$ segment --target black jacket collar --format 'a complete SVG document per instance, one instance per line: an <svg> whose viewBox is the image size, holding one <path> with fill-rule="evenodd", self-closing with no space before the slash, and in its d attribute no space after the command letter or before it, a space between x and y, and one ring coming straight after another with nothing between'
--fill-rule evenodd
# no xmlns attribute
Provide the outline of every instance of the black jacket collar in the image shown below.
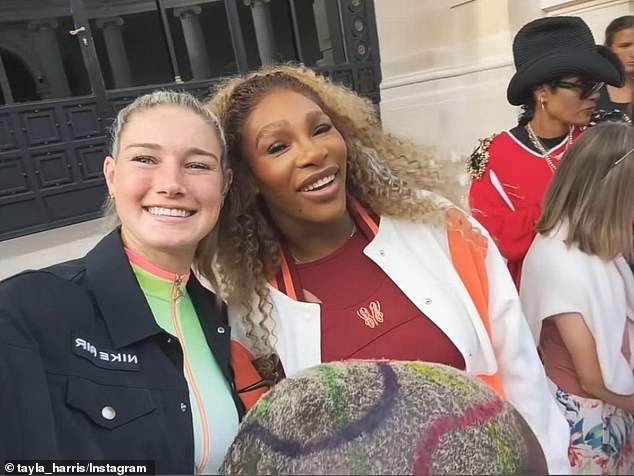
<svg viewBox="0 0 634 476"><path fill-rule="evenodd" d="M124 250L120 235L119 230L114 230L101 240L86 256L85 262L87 275L96 300L107 326L113 343L116 349L122 348L151 336L163 332L155 321L145 296L141 290Z"/></svg>
<svg viewBox="0 0 634 476"><path fill-rule="evenodd" d="M147 338L164 332L156 322L125 253L119 230L114 230L106 236L86 255L85 262L87 276L95 299L102 314L115 349L120 349ZM228 382L233 386L233 372L229 364L230 344L230 329L227 323L226 312L213 293L202 286L192 272L187 284L187 289L209 346ZM242 405L234 390L233 394L240 416L244 411Z"/></svg>
<svg viewBox="0 0 634 476"><path fill-rule="evenodd" d="M95 298L105 320L114 346L118 349L162 332L155 320L145 297L138 283L124 250L119 231L114 230L101 240L86 256L86 270ZM228 334L229 330L225 319L219 317L221 310L212 293L203 287L192 272L187 284L187 288L211 348L218 344L212 336ZM135 316L134 320L128 317Z"/></svg>

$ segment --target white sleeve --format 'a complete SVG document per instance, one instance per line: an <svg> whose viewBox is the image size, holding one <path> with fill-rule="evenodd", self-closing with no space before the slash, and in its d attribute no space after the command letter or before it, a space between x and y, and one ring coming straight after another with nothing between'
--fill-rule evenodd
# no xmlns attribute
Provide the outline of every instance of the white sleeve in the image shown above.
<svg viewBox="0 0 634 476"><path fill-rule="evenodd" d="M631 289L622 278L631 278L627 269L623 275L618 269L626 267L625 262L605 262L599 258L582 252L575 247L568 248L561 239L544 238L538 235L525 260L522 276L520 295L523 308L535 339L539 338L542 321L548 317L564 313L576 313L580 314L593 337L605 387L612 392L622 395L632 395L634 391L634 380L630 363L621 352L621 344L627 317L627 288Z"/></svg>
<svg viewBox="0 0 634 476"><path fill-rule="evenodd" d="M558 408L549 388L545 372L540 360L528 325L523 315L517 291L506 266L496 246L489 238L489 243L486 263L489 283L489 312L493 346L498 365L498 371L508 399L523 416L535 434L541 445L547 460L549 472L556 474L569 474L571 469L568 457L568 450L570 435L568 423Z"/></svg>

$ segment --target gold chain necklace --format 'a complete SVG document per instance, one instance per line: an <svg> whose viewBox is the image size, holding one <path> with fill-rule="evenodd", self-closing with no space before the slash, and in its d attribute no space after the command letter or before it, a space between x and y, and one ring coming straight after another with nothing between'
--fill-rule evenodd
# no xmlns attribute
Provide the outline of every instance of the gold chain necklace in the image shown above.
<svg viewBox="0 0 634 476"><path fill-rule="evenodd" d="M531 126L528 122L525 127L528 134L530 140L533 145L542 155L550 169L554 173L557 167L553 162L553 158L539 137L536 135ZM574 127L570 126L565 150L570 146L572 142L573 132L573 128Z"/></svg>
<svg viewBox="0 0 634 476"><path fill-rule="evenodd" d="M291 256L296 264L301 264L306 262L307 260L306 259L302 260L298 259L295 255L290 249L290 246L289 248L289 252ZM344 244L348 242L355 234L357 229L356 225L353 223L352 229Z"/></svg>

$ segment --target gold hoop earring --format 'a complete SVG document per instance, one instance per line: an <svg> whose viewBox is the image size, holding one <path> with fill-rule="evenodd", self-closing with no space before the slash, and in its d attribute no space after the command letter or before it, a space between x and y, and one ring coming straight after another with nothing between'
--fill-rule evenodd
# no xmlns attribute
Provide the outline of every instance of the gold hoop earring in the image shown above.
<svg viewBox="0 0 634 476"><path fill-rule="evenodd" d="M546 103L544 98L542 97L540 97L540 101L541 109L544 110L545 110L545 103Z"/></svg>

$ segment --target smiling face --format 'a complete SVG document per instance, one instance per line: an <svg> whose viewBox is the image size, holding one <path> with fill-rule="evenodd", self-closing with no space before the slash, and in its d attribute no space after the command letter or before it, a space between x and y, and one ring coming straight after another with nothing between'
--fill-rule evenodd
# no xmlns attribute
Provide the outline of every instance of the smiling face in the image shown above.
<svg viewBox="0 0 634 476"><path fill-rule="evenodd" d="M346 171L347 149L341 133L335 128L331 119L312 99L291 89L275 89L263 96L248 117L243 129L242 149L245 153L254 179L254 183L267 205L272 217L280 229L309 225L333 223L346 214Z"/></svg>
<svg viewBox="0 0 634 476"><path fill-rule="evenodd" d="M183 106L161 105L132 113L120 134L117 158L107 157L104 163L104 173L110 194L114 199L117 214L121 222L121 234L124 245L142 257L159 266L168 267L165 261L191 261L198 243L215 227L222 204L227 178L221 168L220 160L222 153L221 145L214 127L197 113Z"/></svg>
<svg viewBox="0 0 634 476"><path fill-rule="evenodd" d="M634 28L626 28L613 34L612 41L609 47L618 57L623 64L626 74L631 75L634 73Z"/></svg>

